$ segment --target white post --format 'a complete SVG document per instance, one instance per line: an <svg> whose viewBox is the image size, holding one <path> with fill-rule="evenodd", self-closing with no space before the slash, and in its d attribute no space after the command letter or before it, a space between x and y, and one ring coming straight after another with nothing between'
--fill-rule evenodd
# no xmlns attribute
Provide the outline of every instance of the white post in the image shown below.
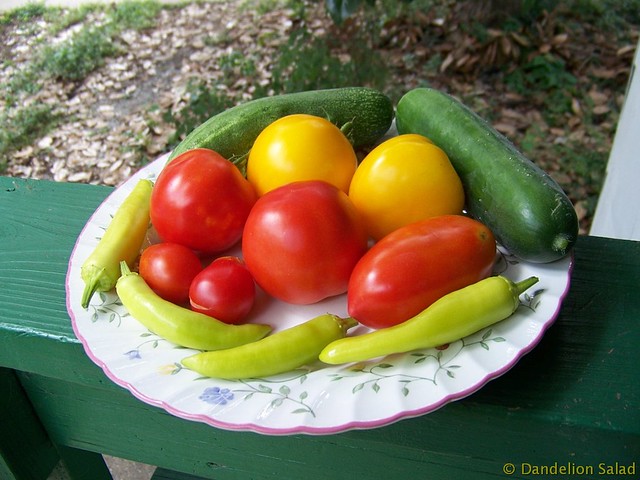
<svg viewBox="0 0 640 480"><path fill-rule="evenodd" d="M640 41L635 53L635 55L625 99L608 162L606 178L598 202L590 231L590 235L623 239L640 240L640 73L637 68L640 63Z"/></svg>

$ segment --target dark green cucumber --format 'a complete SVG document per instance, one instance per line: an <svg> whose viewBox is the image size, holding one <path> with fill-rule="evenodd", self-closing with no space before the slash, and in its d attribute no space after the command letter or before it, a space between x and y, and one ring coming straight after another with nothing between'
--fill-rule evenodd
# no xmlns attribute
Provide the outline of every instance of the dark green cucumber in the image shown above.
<svg viewBox="0 0 640 480"><path fill-rule="evenodd" d="M550 176L521 153L510 141L474 112L450 95L431 88L417 88L406 93L397 104L396 120L398 133L417 133L429 138L446 152L459 175L465 189L468 213L491 229L501 245L518 258L528 262L545 263L560 259L570 251L576 241L579 227L576 212L571 202L562 189Z"/></svg>
<svg viewBox="0 0 640 480"><path fill-rule="evenodd" d="M394 113L392 101L385 95L377 90L363 87L346 87L342 88L310 91L267 97L249 101L226 110L212 117L196 128L176 147L170 156L170 160L185 151L195 148L208 148L237 163L245 158L259 133L272 122L284 116L292 114L309 114L326 118L343 130L355 148L373 144L386 133L392 122Z"/></svg>

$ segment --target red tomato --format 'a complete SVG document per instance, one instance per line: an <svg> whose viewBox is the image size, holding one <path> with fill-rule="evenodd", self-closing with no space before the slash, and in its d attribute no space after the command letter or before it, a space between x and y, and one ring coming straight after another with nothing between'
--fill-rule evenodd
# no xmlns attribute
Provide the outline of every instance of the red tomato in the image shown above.
<svg viewBox="0 0 640 480"><path fill-rule="evenodd" d="M242 322L252 309L255 298L255 285L253 277L242 260L237 257L227 256L215 259L210 265L206 267L194 278L189 291L189 297L192 310L214 317L219 320L231 324L237 324Z"/></svg>
<svg viewBox="0 0 640 480"><path fill-rule="evenodd" d="M385 236L368 251L357 264L350 279L347 298L349 315L368 327L381 328L398 324L421 312L436 300L446 294L481 280L491 274L496 256L496 244L493 233L478 221L459 215L446 215L431 218L407 225Z"/></svg>
<svg viewBox="0 0 640 480"><path fill-rule="evenodd" d="M189 301L189 287L194 277L203 269L199 258L193 251L183 245L172 243L161 243L152 245L143 250L139 263L139 274L156 293L163 298L174 303L181 304Z"/></svg>
<svg viewBox="0 0 640 480"><path fill-rule="evenodd" d="M270 295L286 302L296 304L309 304L345 292L352 269L367 249L367 236L362 220L345 193L336 187L323 181L301 181L282 186L268 192L257 201L247 220L242 241L243 258L258 284Z"/></svg>
<svg viewBox="0 0 640 480"><path fill-rule="evenodd" d="M256 196L254 189L233 164L212 150L204 149L194 149L185 152L174 159L163 168L156 181L151 198L150 214L152 223L159 235L164 241L182 244L194 250L208 254L220 252L230 247L240 239L245 221L251 208L255 202Z"/></svg>

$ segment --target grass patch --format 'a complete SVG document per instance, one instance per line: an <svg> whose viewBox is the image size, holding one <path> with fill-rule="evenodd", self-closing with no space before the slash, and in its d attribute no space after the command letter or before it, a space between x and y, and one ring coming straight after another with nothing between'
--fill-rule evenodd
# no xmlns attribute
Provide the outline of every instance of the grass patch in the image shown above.
<svg viewBox="0 0 640 480"><path fill-rule="evenodd" d="M59 45L45 47L42 53L42 60L39 66L47 75L57 79L77 81L83 79L90 73L104 64L104 59L115 54L118 50L107 27L87 27L80 30L67 41Z"/></svg>
<svg viewBox="0 0 640 480"><path fill-rule="evenodd" d="M505 76L505 82L510 89L522 95L533 95L542 98L541 102L544 106L545 120L552 125L562 124L565 113L571 111L572 99L576 93L577 78L566 68L565 62L560 58L551 54L537 55Z"/></svg>
<svg viewBox="0 0 640 480"><path fill-rule="evenodd" d="M110 28L114 30L114 33L124 29L129 29L140 30L152 27L155 23L155 19L162 8L161 4L154 0L150 0L136 1L130 0L116 3L114 8L109 12L109 22Z"/></svg>
<svg viewBox="0 0 640 480"><path fill-rule="evenodd" d="M555 145L553 149L558 160L557 164L561 172L571 179L569 184L563 186L574 198L575 203L580 201L585 209L589 219L594 215L598 199L603 185L609 153L597 151L581 142L571 141L565 144Z"/></svg>
<svg viewBox="0 0 640 480"><path fill-rule="evenodd" d="M127 1L115 4L106 10L107 16L105 23L101 26L87 25L77 32L68 40L58 45L46 46L41 54L42 60L36 66L52 77L64 80L78 81L83 79L90 73L104 64L104 59L119 53L115 40L120 32L125 29L131 29L138 30L152 27L155 19L161 8L160 4L153 0ZM65 20L66 25L78 23L85 19L87 14L100 9L100 5L92 8L78 9Z"/></svg>
<svg viewBox="0 0 640 480"><path fill-rule="evenodd" d="M30 2L25 5L12 10L10 10L0 14L0 25L5 25L13 22L22 24L26 24L35 18L43 16L48 10L44 3L45 2Z"/></svg>
<svg viewBox="0 0 640 480"><path fill-rule="evenodd" d="M35 105L21 108L13 111L11 116L6 110L0 117L0 123L3 127L0 131L0 163L5 164L4 158L9 152L18 150L28 145L45 134L49 129L55 125L57 117L52 106L44 105Z"/></svg>
<svg viewBox="0 0 640 480"><path fill-rule="evenodd" d="M55 21L50 33L55 34L71 26L84 22L89 14L105 13L104 23L95 25L90 22L72 35L69 39L53 45L44 45L40 51L34 54L35 61L24 68L21 75L9 86L12 93L18 93L23 86L26 93L33 92L32 79L46 76L64 80L78 81L83 79L90 73L104 64L104 59L119 53L116 43L118 35L125 29L143 29L152 27L156 17L163 7L155 0L146 0L140 1L131 0L109 5L86 5L70 10L57 21ZM60 13L61 9L48 8L41 4L31 4L12 11L3 16L3 22L7 23L11 22L26 23L44 15L53 16L53 12Z"/></svg>
<svg viewBox="0 0 640 480"><path fill-rule="evenodd" d="M349 61L344 61L338 56L333 53L336 47L328 37L316 37L304 29L293 31L286 45L280 51L272 71L273 81L271 87L276 93L288 93L315 89L332 88L366 84L375 87L381 88L386 78L386 69L376 52L362 46L361 39L353 39L347 46Z"/></svg>
<svg viewBox="0 0 640 480"><path fill-rule="evenodd" d="M58 43L41 45L33 54L33 61L20 67L7 83L0 86L0 96L4 101L4 108L0 115L3 128L0 132L0 159L10 152L24 147L43 135L57 121L52 107L42 106L19 107L24 97L37 93L46 81L52 79L62 81L80 82L92 72L104 65L105 59L120 53L117 43L118 35L125 29L143 29L152 27L162 5L155 0L130 0L111 5L90 4L67 10L46 6L42 3L31 3L3 14L0 18L0 25L16 24L24 26L43 18L52 22L47 37L51 37L75 25L86 23L67 39ZM92 14L103 19L97 22L87 17Z"/></svg>
<svg viewBox="0 0 640 480"><path fill-rule="evenodd" d="M6 85L3 85L3 95L5 98L5 103L9 106L15 105L18 99L20 93L33 94L37 93L41 88L41 77L35 69L27 67L19 70L10 80Z"/></svg>

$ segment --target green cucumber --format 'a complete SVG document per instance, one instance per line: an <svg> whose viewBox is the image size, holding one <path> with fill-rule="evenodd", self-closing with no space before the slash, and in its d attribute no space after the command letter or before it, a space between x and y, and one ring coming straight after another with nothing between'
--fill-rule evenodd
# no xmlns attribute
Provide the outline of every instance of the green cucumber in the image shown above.
<svg viewBox="0 0 640 480"><path fill-rule="evenodd" d="M505 137L474 112L453 97L443 92L428 88L417 88L406 93L398 102L396 116L398 133L416 133L426 136L447 153L464 186L468 213L491 229L499 243L519 259L535 263L547 263L560 259L570 252L577 239L579 227L576 212L571 202L560 186L545 172L526 157Z"/></svg>
<svg viewBox="0 0 640 480"><path fill-rule="evenodd" d="M259 133L269 124L282 117L292 114L309 114L326 118L343 130L355 148L373 144L387 132L392 122L394 113L392 101L385 95L377 90L363 87L347 87L341 88L293 93L255 99L228 109L210 118L191 132L171 153L169 160L188 150L196 148L206 148L214 150L224 157L241 166Z"/></svg>

